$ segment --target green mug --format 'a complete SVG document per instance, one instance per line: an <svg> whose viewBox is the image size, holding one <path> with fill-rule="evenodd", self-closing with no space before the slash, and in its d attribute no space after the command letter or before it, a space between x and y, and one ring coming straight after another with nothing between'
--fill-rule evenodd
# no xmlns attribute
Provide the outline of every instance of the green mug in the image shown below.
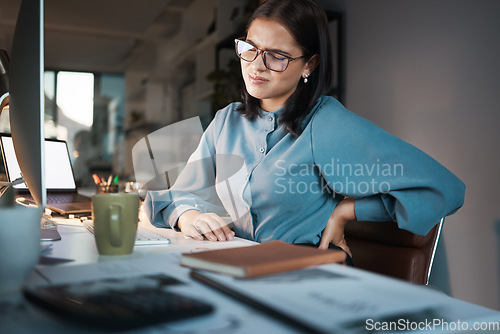
<svg viewBox="0 0 500 334"><path fill-rule="evenodd" d="M97 194L92 197L92 217L94 225L94 231L96 244L99 254L104 255L123 255L132 253L134 246L137 232L138 218L140 200L138 193L105 193L101 194Z"/></svg>

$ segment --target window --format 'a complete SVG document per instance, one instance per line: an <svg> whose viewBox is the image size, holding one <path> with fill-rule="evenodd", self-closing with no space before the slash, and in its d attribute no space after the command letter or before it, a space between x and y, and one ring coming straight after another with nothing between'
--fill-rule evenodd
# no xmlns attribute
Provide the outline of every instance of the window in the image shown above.
<svg viewBox="0 0 500 334"><path fill-rule="evenodd" d="M124 140L124 88L125 84L123 75L80 72L54 71L45 71L45 137L66 140L72 161L76 179L79 186L93 186L92 174L96 173L102 176L106 177L110 174L118 172L115 167L123 160L120 143Z"/></svg>

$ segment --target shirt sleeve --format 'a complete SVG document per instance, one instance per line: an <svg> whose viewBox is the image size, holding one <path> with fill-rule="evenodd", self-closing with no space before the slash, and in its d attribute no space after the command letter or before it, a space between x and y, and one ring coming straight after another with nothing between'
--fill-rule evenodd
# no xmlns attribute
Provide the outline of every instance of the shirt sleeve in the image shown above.
<svg viewBox="0 0 500 334"><path fill-rule="evenodd" d="M381 221L392 220L397 222L399 227L424 236L440 219L457 211L464 203L465 186L461 180L430 156L408 143L394 136L367 120L347 110L335 100L329 99L312 118L311 138L314 160L327 184L337 194L355 198L355 212L358 221Z"/></svg>
<svg viewBox="0 0 500 334"><path fill-rule="evenodd" d="M172 187L168 190L156 191L148 191L144 203L144 210L150 221L154 226L176 228L178 218L185 212L189 210L196 210L202 213L209 212L213 212L221 215L225 215L225 211L215 190L215 142L224 120L223 115L229 107L220 111L209 125L203 134L197 148L190 157L186 165L183 169Z"/></svg>

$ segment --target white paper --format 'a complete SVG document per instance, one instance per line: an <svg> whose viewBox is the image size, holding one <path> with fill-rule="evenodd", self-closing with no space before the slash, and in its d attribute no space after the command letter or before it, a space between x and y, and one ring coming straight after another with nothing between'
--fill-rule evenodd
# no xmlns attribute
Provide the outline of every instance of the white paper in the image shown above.
<svg viewBox="0 0 500 334"><path fill-rule="evenodd" d="M419 318L419 319L432 318L442 305L445 300L435 297L441 295L428 288L415 286L396 280L385 278L380 279L375 275L363 272L360 276L360 272L340 265L325 265L287 273L252 279L238 279L225 275L203 272L203 275L262 304L266 305L279 312L306 324L312 328L322 332L356 332L364 331L368 320L379 321Z"/></svg>

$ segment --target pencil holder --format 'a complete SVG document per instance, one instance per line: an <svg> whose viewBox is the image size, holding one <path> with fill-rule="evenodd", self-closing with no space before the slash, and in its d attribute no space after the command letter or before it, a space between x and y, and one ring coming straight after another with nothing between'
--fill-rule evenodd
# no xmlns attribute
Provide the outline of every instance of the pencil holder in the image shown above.
<svg viewBox="0 0 500 334"><path fill-rule="evenodd" d="M96 193L117 193L118 191L118 185L116 184L110 184L112 185L104 184L100 184L96 185Z"/></svg>

